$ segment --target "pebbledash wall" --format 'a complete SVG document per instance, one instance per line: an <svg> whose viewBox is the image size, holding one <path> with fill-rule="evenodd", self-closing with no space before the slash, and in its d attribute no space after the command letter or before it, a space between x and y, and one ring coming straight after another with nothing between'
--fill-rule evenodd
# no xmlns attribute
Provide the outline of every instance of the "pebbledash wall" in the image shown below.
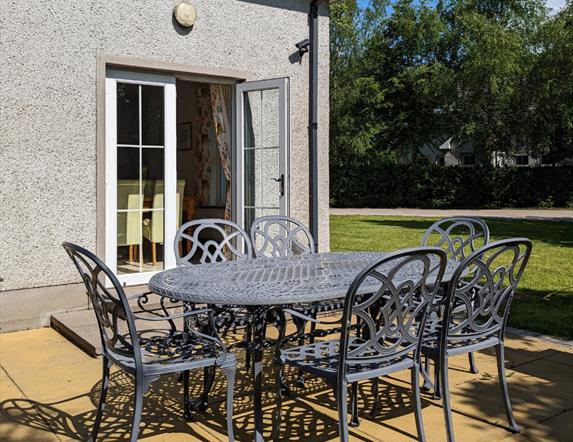
<svg viewBox="0 0 573 442"><path fill-rule="evenodd" d="M198 19L190 33L183 32L173 24L172 11L176 2L171 0L145 0L136 2L124 0L34 0L18 1L0 0L0 118L0 214L0 331L7 331L46 325L51 312L86 307L87 300L74 267L60 245L65 239L95 250L102 232L101 221L98 226L98 208L104 195L96 190L101 184L102 171L98 169L98 140L104 132L101 105L106 63L129 64L203 73L243 72L245 80L290 77L290 215L308 221L309 197L308 94L309 56L297 59L295 43L309 37L308 18L310 0L191 0L198 10ZM322 4L319 22L319 180L320 242L323 249L328 247L328 5Z"/></svg>

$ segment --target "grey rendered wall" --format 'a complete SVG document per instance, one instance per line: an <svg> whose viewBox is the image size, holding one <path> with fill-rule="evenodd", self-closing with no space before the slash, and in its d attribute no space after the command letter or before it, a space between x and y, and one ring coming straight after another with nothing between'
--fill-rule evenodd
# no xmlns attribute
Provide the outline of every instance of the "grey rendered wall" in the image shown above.
<svg viewBox="0 0 573 442"><path fill-rule="evenodd" d="M98 56L121 56L215 68L232 69L249 72L249 80L289 76L291 81L291 215L308 221L308 56L299 64L293 57L295 43L308 37L307 17L309 0L192 0L198 11L198 20L192 31L186 34L177 31L172 24L172 9L175 1L161 0L133 1L119 0L36 0L0 1L0 118L1 209L2 223L0 245L0 287L2 291L67 284L79 281L60 244L64 239L96 249L96 69ZM325 5L320 18L320 177L321 243L328 248L328 20Z"/></svg>

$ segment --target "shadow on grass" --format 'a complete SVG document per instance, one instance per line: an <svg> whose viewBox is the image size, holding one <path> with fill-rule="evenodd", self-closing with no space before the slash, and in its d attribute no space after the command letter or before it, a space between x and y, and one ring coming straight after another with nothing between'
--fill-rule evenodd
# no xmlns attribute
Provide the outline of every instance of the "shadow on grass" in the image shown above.
<svg viewBox="0 0 573 442"><path fill-rule="evenodd" d="M517 219L513 220L490 218L484 218L490 229L491 234L494 239L499 239L515 237L526 237L532 240L568 247L573 247L573 223L562 221L534 221ZM380 226L397 227L416 230L420 231L420 241L424 232L436 219L378 219L375 217L368 217L366 218L361 218L357 221L375 226Z"/></svg>
<svg viewBox="0 0 573 442"><path fill-rule="evenodd" d="M573 339L573 287L567 291L562 293L555 293L548 296L547 292L524 289L518 289L511 306L509 318L509 325L516 328L530 330L550 335L562 337L568 339Z"/></svg>

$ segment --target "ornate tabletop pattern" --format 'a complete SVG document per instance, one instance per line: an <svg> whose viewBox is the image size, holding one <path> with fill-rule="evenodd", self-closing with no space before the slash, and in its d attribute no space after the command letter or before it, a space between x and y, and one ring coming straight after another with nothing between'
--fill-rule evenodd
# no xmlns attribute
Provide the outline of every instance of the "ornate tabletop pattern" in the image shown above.
<svg viewBox="0 0 573 442"><path fill-rule="evenodd" d="M367 266L383 258L386 253L325 253L275 258L264 258L182 266L164 271L153 276L149 282L150 290L161 295L194 303L206 303L224 305L283 305L314 302L335 299L344 297L353 279ZM416 263L404 267L400 275L406 280L417 274ZM449 280L457 264L454 260L448 262L444 280ZM368 292L368 285L364 284L364 293Z"/></svg>

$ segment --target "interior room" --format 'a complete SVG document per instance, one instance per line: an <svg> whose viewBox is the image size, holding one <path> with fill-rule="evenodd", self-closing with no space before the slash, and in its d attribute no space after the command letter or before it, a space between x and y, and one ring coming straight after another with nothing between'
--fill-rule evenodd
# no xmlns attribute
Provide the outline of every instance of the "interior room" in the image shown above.
<svg viewBox="0 0 573 442"><path fill-rule="evenodd" d="M172 170L177 172L177 228L187 221L199 218L230 218L231 200L230 186L231 162L230 158L232 86L182 80L176 82L177 98L177 168L167 168L167 173ZM143 146L139 146L140 154L133 147L118 148L118 208L127 208L122 212L118 211L118 244L117 267L118 273L146 272L164 269L164 228L163 177L166 169L162 150L163 116L160 97L155 98L157 88L149 87L141 91L141 106L146 109L141 111L155 121L146 121L141 125L154 133L154 138L142 134ZM135 94L126 84L124 95ZM124 110L123 114L129 121L129 112Z"/></svg>

